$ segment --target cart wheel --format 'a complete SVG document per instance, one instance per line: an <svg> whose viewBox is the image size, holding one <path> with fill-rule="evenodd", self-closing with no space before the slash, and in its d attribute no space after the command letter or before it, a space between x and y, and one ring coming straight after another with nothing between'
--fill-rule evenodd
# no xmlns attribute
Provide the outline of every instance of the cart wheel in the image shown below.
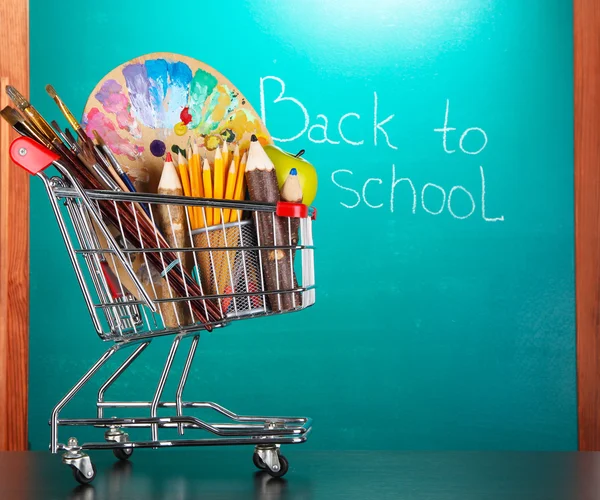
<svg viewBox="0 0 600 500"><path fill-rule="evenodd" d="M289 464L287 460L283 455L279 455L279 457L280 467L278 471L272 471L270 468L266 467L266 472L273 477L277 478L282 477L287 473L289 468Z"/></svg>
<svg viewBox="0 0 600 500"><path fill-rule="evenodd" d="M83 474L80 470L73 466L71 466L74 478L76 481L83 485L88 484L94 480L96 473L96 469L94 465L92 463L92 475L88 477Z"/></svg>
<svg viewBox="0 0 600 500"><path fill-rule="evenodd" d="M253 455L253 462L256 467L261 470L264 470L268 468L260 456L256 451Z"/></svg>
<svg viewBox="0 0 600 500"><path fill-rule="evenodd" d="M127 460L132 456L134 449L132 448L113 448L113 453L116 458L120 460Z"/></svg>

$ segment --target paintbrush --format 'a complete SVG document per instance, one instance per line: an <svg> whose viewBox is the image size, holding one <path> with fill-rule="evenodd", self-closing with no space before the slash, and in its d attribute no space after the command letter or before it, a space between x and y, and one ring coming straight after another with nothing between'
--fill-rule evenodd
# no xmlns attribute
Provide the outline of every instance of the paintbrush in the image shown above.
<svg viewBox="0 0 600 500"><path fill-rule="evenodd" d="M103 185L111 190L117 191L121 191L121 189L115 181L110 176L96 161L96 159L90 148L84 146L81 152L77 156L90 171Z"/></svg>
<svg viewBox="0 0 600 500"><path fill-rule="evenodd" d="M133 184L110 149L102 138L96 130L92 130L93 134L97 142L99 147L124 183L128 188L130 192L137 192Z"/></svg>
<svg viewBox="0 0 600 500"><path fill-rule="evenodd" d="M46 87L46 91L55 102L71 127L72 127L80 139L80 146L85 150L85 145L88 145L92 153L98 161L105 163L106 160L100 151L95 145L90 137L89 138L76 118L56 92L52 85L48 84Z"/></svg>
<svg viewBox="0 0 600 500"><path fill-rule="evenodd" d="M88 142L92 140L85 134L85 132L77 120L69 109L58 95L52 85L48 84L45 88L47 92L57 105L68 122L71 127L72 127L83 142Z"/></svg>
<svg viewBox="0 0 600 500"><path fill-rule="evenodd" d="M115 178L124 191L135 192L137 191L133 183L116 158L108 146L96 130L93 130L93 133L98 145L97 145L103 157L107 163L107 167L113 176L117 176L119 179ZM140 203L139 205L148 217L151 217L150 209L147 203Z"/></svg>
<svg viewBox="0 0 600 500"><path fill-rule="evenodd" d="M71 141L70 139L55 120L51 120L51 125L57 133L62 139L65 144L69 147L72 152L77 154L77 144L72 142Z"/></svg>
<svg viewBox="0 0 600 500"><path fill-rule="evenodd" d="M6 87L6 93L16 106L50 142L57 141L62 142L60 138L48 123L42 116L25 98L15 87L8 85Z"/></svg>
<svg viewBox="0 0 600 500"><path fill-rule="evenodd" d="M1 116L20 134L31 138L41 143L49 149L53 149L52 144L33 127L16 109L7 106L0 111Z"/></svg>
<svg viewBox="0 0 600 500"><path fill-rule="evenodd" d="M64 132L75 149L76 154L77 153L81 152L81 149L77 140L72 134L70 130L71 129L65 128Z"/></svg>
<svg viewBox="0 0 600 500"><path fill-rule="evenodd" d="M3 113L15 123L22 123L27 122L37 133L43 137L39 142L60 154L62 158L61 165L73 175L82 185L86 189L104 189L104 182L99 180L90 172L89 167L83 160L96 162L89 158L89 154L95 151L89 145L92 139L82 140L81 149L81 156L77 156L62 142L61 138L50 126L46 121L15 88L7 85L7 94L25 116L26 120L20 120L11 111ZM157 246L164 248L169 248L168 243L147 217L138 218L132 207L125 203L121 205L121 216L113 204L101 201L99 205L105 219L116 227L122 227L124 231L123 236L141 248L151 248ZM202 292L194 280L188 273L171 270L166 275L174 290L181 296L185 296L189 293L198 296L202 296ZM197 318L204 323L220 320L221 316L220 312L212 301L192 301L191 306ZM163 258L168 264L178 258L174 252L164 252L160 254L149 252L147 256L152 265L158 269L162 268ZM25 132L26 126L18 125L19 129ZM211 326L207 323L206 328L210 330Z"/></svg>

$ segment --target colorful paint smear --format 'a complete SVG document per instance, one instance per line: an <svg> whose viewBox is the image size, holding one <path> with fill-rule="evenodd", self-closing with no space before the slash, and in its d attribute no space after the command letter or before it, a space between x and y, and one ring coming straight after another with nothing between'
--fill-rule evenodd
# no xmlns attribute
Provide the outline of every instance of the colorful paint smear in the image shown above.
<svg viewBox="0 0 600 500"><path fill-rule="evenodd" d="M203 117L202 122L198 130L202 134L221 133L226 135L226 139L230 142L234 139L236 134L228 128L230 118L234 112L238 111L239 100L238 99L239 93L223 84L217 86L214 92L206 102L203 109ZM254 122L254 118L249 114L243 116L250 116L251 121Z"/></svg>
<svg viewBox="0 0 600 500"><path fill-rule="evenodd" d="M183 108L188 104L188 91L192 77L191 69L183 62L170 62L164 59L153 59L141 64L130 64L124 67L123 71L134 115L146 126L155 129L171 129L180 121L179 116Z"/></svg>
<svg viewBox="0 0 600 500"><path fill-rule="evenodd" d="M87 135L93 139L93 131L96 130L110 148L114 154L127 156L131 160L135 160L144 150L143 146L139 146L120 136L113 123L108 117L97 108L93 107L84 118L83 126Z"/></svg>
<svg viewBox="0 0 600 500"><path fill-rule="evenodd" d="M142 134L137 122L130 112L129 98L122 92L122 85L112 78L104 82L100 90L96 93L95 97L103 106L104 111L114 114L119 128L125 130L135 138L141 138Z"/></svg>
<svg viewBox="0 0 600 500"><path fill-rule="evenodd" d="M218 81L215 76L199 68L194 75L190 85L189 102L188 106L190 114L192 118L191 122L188 124L188 128L197 128L203 122L203 108L205 103L217 85Z"/></svg>

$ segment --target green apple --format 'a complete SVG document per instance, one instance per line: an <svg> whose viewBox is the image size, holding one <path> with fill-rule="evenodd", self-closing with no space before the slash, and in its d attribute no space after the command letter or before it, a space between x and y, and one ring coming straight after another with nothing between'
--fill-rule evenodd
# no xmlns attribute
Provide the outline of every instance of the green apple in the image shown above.
<svg viewBox="0 0 600 500"><path fill-rule="evenodd" d="M317 174L314 166L303 158L286 152L274 145L268 145L264 147L265 151L275 166L276 173L280 190L288 176L291 169L296 167L303 196L303 203L310 206L316 195L318 183Z"/></svg>

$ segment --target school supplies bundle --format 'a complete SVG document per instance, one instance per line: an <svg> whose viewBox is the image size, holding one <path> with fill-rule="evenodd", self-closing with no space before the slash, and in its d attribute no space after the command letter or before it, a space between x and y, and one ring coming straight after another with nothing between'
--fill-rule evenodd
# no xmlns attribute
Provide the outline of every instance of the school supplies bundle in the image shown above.
<svg viewBox="0 0 600 500"><path fill-rule="evenodd" d="M184 328L200 323L207 329L227 318L297 310L312 303L312 292L299 285L295 265L302 219L307 217L309 200L303 198L303 186L312 193L316 191L315 169L299 155L288 155L274 146L266 129L242 94L217 72L196 60L168 54L152 54L121 65L99 82L87 103L82 122L78 122L51 85L46 88L71 128L62 128L56 120L49 124L14 87L6 89L16 108L6 107L0 114L21 134L36 141L56 156L55 161L82 189L159 195L150 201L142 197L121 200L95 199L99 220L91 207L92 233L87 238L106 249L98 255L107 300L155 302L164 328ZM135 324L141 314L132 310L128 325ZM113 256L124 249L127 253L115 262ZM113 240L125 246L115 250ZM107 224L108 231L99 230L101 223ZM109 323L118 323L119 312Z"/></svg>
<svg viewBox="0 0 600 500"><path fill-rule="evenodd" d="M187 400L182 396L202 331L225 327L232 321L301 310L315 304L314 250L311 225L317 211L308 207L316 190L316 172L300 153L291 156L274 146L268 133L243 95L213 69L195 60L171 54L151 54L117 67L98 84L89 99L80 124L51 85L45 89L64 115L67 125L45 120L15 87L5 88L14 105L3 108L1 114L21 136L10 144L11 159L43 183L96 332L103 340L114 342L55 406L50 419L50 452L61 454L78 483L90 483L97 473L87 450L110 449L118 460L128 460L136 448L166 448L176 446L252 445L254 465L272 476L282 477L289 467L280 445L304 443L313 427L310 417L243 416L212 402ZM141 356L145 372L162 356L143 357L155 337L171 335L172 340L165 362L157 365L158 380L151 398L110 398L110 389ZM97 391L93 416L63 418L62 410L121 348L127 353ZM174 398L164 396L179 347L190 340ZM73 434L84 425L100 435L96 441L79 442ZM204 420L193 414L196 409L219 415L215 420ZM71 426L67 439L60 441L59 430ZM115 409L128 417L107 417Z"/></svg>

